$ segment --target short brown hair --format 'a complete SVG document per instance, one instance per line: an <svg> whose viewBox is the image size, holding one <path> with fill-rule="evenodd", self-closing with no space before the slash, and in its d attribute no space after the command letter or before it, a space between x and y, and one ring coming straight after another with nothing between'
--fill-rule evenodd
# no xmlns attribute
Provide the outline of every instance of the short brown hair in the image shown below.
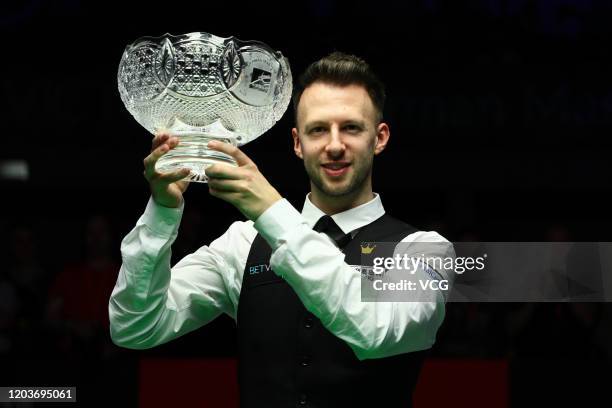
<svg viewBox="0 0 612 408"><path fill-rule="evenodd" d="M386 96L384 85L364 60L354 55L347 54L340 52L333 52L333 53L311 64L299 78L294 87L293 98L293 102L295 122L297 123L297 110L300 98L306 88L316 82L320 82L339 86L360 85L365 88L371 99L375 109L377 122L382 121L384 107Z"/></svg>

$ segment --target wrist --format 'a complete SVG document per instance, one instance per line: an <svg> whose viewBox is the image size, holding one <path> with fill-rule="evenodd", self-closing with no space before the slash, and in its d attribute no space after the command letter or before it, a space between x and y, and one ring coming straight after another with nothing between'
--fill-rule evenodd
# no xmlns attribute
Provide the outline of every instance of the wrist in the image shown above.
<svg viewBox="0 0 612 408"><path fill-rule="evenodd" d="M183 207L171 208L161 205L151 196L143 215L143 222L158 235L164 237L169 237L176 233L182 217Z"/></svg>
<svg viewBox="0 0 612 408"><path fill-rule="evenodd" d="M181 207L183 203L182 197L178 199L173 197L168 197L158 193L152 192L152 196L155 203L161 206L166 208L175 209Z"/></svg>
<svg viewBox="0 0 612 408"><path fill-rule="evenodd" d="M301 224L306 223L301 214L285 199L282 199L277 201L272 205L254 221L254 227L263 237L266 240L273 250L276 250L280 244L280 238L293 231Z"/></svg>
<svg viewBox="0 0 612 408"><path fill-rule="evenodd" d="M260 206L253 212L249 218L253 221L255 221L274 204L283 198L275 189L272 194L264 200L263 199Z"/></svg>

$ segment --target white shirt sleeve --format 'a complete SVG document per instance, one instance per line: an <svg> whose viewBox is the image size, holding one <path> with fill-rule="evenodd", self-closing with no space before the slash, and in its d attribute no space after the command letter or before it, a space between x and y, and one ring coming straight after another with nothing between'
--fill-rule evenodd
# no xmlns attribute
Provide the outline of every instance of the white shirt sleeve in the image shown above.
<svg viewBox="0 0 612 408"><path fill-rule="evenodd" d="M256 221L254 226L272 247L273 251L270 262L272 269L289 283L308 310L319 318L326 328L349 345L360 360L385 357L430 348L435 341L435 336L445 314L444 296L437 292L430 301L408 302L361 302L361 273L344 262L344 255L331 241L327 235L313 231L301 215L285 200L280 200L263 213ZM406 237L403 241L418 240L425 242L447 241L435 232L419 232Z"/></svg>
<svg viewBox="0 0 612 408"><path fill-rule="evenodd" d="M134 228L124 239L121 245L122 263L116 284L109 300L109 314L111 338L115 344L132 349L145 349L171 340L208 323L224 312L235 319L244 266L251 243L256 233L250 222L236 222L219 238L182 259L174 267L170 268L171 246L177 236L183 208L171 209L158 205L151 198L146 209Z"/></svg>

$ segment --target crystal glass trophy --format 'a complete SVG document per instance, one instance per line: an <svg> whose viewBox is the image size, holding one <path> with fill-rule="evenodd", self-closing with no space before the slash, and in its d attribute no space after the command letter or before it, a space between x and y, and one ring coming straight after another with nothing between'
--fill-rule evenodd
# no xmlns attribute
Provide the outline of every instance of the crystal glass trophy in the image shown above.
<svg viewBox="0 0 612 408"><path fill-rule="evenodd" d="M165 129L179 138L179 145L162 156L155 165L158 171L165 172L187 167L191 171L186 180L198 182L206 182L204 171L209 165L220 162L237 165L231 156L207 148L207 144L212 138L239 146L255 139L271 128L284 114L291 98L292 86L292 77L287 59L279 52L260 42L252 41L241 41L233 37L221 38L201 31L177 36L166 34L160 37L143 37L127 46L122 56L118 71L118 87L121 98L127 109L142 126L152 133Z"/></svg>

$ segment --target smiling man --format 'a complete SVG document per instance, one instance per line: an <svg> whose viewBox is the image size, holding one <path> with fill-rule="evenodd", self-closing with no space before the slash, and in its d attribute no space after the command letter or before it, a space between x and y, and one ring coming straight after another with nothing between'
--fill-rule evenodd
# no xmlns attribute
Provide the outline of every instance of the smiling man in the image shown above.
<svg viewBox="0 0 612 408"><path fill-rule="evenodd" d="M308 86L296 102L297 127L292 130L295 154L304 160L305 168L311 181L311 202L327 214L335 214L368 202L374 197L371 184L373 157L383 151L389 138L389 129L387 124L380 121L380 115L366 89L361 85L328 83L319 81ZM381 94L374 97L381 98Z"/></svg>
<svg viewBox="0 0 612 408"><path fill-rule="evenodd" d="M300 213L271 186L252 160L236 147L214 142L209 147L234 156L239 166L213 165L206 170L210 194L234 205L249 220L234 222L222 236L170 267L170 247L177 235L184 204L185 171L158 174L153 167L158 158L179 143L171 134L156 135L151 153L145 160L145 174L153 194L142 217L122 243L123 264L109 304L112 340L118 345L136 349L153 347L203 326L224 312L236 320L238 329L240 398L242 407L274 407L305 406L318 407L361 406L410 407L411 395L426 351L434 344L436 333L444 317L444 295L436 293L425 302L362 302L361 295L362 274L360 270L362 242L448 242L435 232L422 232L385 214L380 196L372 191L373 158L384 150L390 137L389 126L381 120L386 95L382 84L361 58L336 52L312 64L301 77L294 92L295 126L292 130L295 154L304 161L311 188Z"/></svg>

